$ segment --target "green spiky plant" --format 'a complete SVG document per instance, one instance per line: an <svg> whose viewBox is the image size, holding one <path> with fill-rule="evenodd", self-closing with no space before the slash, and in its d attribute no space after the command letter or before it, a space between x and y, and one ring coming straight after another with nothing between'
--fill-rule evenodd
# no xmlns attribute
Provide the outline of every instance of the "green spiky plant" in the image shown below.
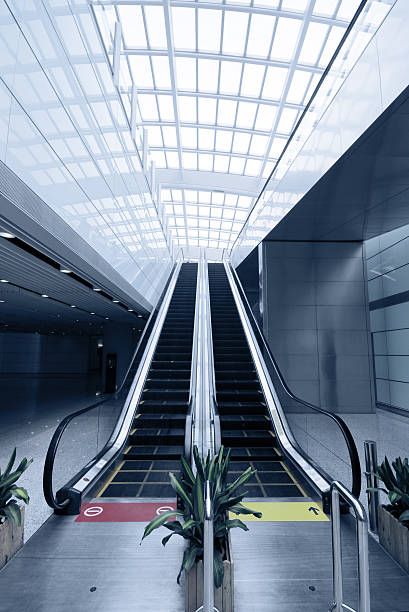
<svg viewBox="0 0 409 612"><path fill-rule="evenodd" d="M248 527L239 519L229 519L228 513L250 515L261 518L262 514L247 508L241 503L247 491L239 493L238 491L256 471L249 468L244 472L231 484L227 484L231 449L224 455L224 447L220 448L219 454L210 459L210 454L202 459L199 454L197 447L193 447L193 453L196 475L184 457L181 458L181 471L182 477L180 481L173 474L169 473L171 485L181 499L182 509L168 511L153 519L145 528L142 540L156 529L163 526L172 532L161 540L164 546L174 534L184 538L189 544L184 553L180 570L177 579L178 584L183 570L187 572L193 567L196 562L203 558L204 506L204 483L209 479L213 509L214 535L214 582L216 589L223 584L224 570L223 561L226 557L228 532L233 528L240 528L248 532ZM181 517L181 520L168 520L176 516Z"/></svg>
<svg viewBox="0 0 409 612"><path fill-rule="evenodd" d="M16 448L15 448L3 473L0 471L0 523L3 523L7 518L13 520L17 526L21 526L21 511L17 500L23 501L25 504L29 504L29 496L25 488L16 486L16 483L23 473L34 460L23 458L16 470L11 472L16 458Z"/></svg>
<svg viewBox="0 0 409 612"><path fill-rule="evenodd" d="M385 459L374 474L377 478L383 482L386 488L380 487L369 487L366 491L382 491L387 494L391 505L388 509L400 522L405 523L408 528L409 524L409 461L407 457L403 461L399 456L393 461L391 466L386 456Z"/></svg>

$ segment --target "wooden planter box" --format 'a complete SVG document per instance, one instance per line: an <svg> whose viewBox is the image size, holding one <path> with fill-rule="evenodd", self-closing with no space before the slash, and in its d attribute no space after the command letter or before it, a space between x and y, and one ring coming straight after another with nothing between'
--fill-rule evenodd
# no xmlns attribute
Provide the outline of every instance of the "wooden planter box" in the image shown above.
<svg viewBox="0 0 409 612"><path fill-rule="evenodd" d="M379 535L380 543L405 570L409 572L409 529L401 523L383 506L378 506Z"/></svg>
<svg viewBox="0 0 409 612"><path fill-rule="evenodd" d="M233 561L231 551L231 545L229 537L228 559L224 561L224 577L222 587L215 589L214 602L215 607L221 612L234 612L234 590ZM203 562L199 561L186 575L185 586L185 612L195 612L199 607L203 605Z"/></svg>
<svg viewBox="0 0 409 612"><path fill-rule="evenodd" d="M6 564L16 553L23 545L24 533L24 506L20 507L22 517L21 526L17 526L12 520L8 519L0 525L0 569L4 567Z"/></svg>

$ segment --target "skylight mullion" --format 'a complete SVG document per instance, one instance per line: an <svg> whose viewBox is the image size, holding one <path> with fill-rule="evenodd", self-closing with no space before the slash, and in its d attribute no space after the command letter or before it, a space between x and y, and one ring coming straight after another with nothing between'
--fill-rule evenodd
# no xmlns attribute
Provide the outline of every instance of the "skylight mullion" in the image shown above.
<svg viewBox="0 0 409 612"><path fill-rule="evenodd" d="M184 227L184 231L186 243L188 240L188 226L187 221L186 206L185 189L182 189L182 199L183 209Z"/></svg>
<svg viewBox="0 0 409 612"><path fill-rule="evenodd" d="M292 59L290 68L282 94L280 103L275 120L274 126L266 150L265 158L260 170L260 176L263 176L264 169L269 157L271 148L273 141L276 136L276 133L283 109L287 106L286 101L287 97L295 70L298 68L297 63L305 38L306 32L307 32L315 2L315 0L310 0L308 8L304 15L300 32L297 43L297 47Z"/></svg>
<svg viewBox="0 0 409 612"><path fill-rule="evenodd" d="M200 8L212 10L225 10L227 7L229 11L252 13L264 15L297 19L300 15L300 12L287 10L280 8L266 7L254 5L253 1L250 5L228 4L225 0L219 3L207 2L203 0L170 0L170 7L196 8ZM131 4L140 5L158 5L162 6L162 0L91 0L91 5L96 5L100 6L107 5L127 5ZM345 26L348 22L344 19L322 15L314 14L311 19L312 21L328 25L336 25ZM55 13L66 15L68 13L63 8L55 7Z"/></svg>
<svg viewBox="0 0 409 612"><path fill-rule="evenodd" d="M249 97L243 97L238 95L228 94L222 94L210 92L184 91L178 90L178 97L200 97L220 100L225 100L251 102L258 104L260 103L266 106L279 107L279 102L276 100L266 99L258 97L257 98ZM172 92L169 90L158 90L139 88L138 93L142 95L147 94L145 95L170 96ZM286 107L299 111L304 109L305 105L291 102L287 102Z"/></svg>
<svg viewBox="0 0 409 612"><path fill-rule="evenodd" d="M222 61L222 60L242 63L244 59L242 55L233 55L227 54L180 50L173 50L174 57L180 57L198 59L209 59ZM247 63L290 69L292 63L291 61L272 59L249 56L245 58ZM137 55L168 56L167 51L162 49L151 49L129 48L121 50L121 55ZM321 75L325 70L320 67L315 67L305 64L299 64L297 68L301 70L313 71Z"/></svg>
<svg viewBox="0 0 409 612"><path fill-rule="evenodd" d="M264 160L264 156L258 155L259 156L249 153L250 152L245 153L231 152L233 153L218 151L217 154L222 155L232 155L236 157L240 157L246 159L250 159L260 161ZM154 146L150 147L150 151L156 151L165 152L172 149L165 147ZM198 152L197 148L193 148L184 146L183 150L190 153L194 153ZM215 151L203 149L199 152L206 155L214 155ZM251 143L251 137L249 141ZM248 151L250 147L249 144Z"/></svg>
<svg viewBox="0 0 409 612"><path fill-rule="evenodd" d="M270 57L271 52L278 21L278 19L276 18L271 38L267 57ZM268 67L266 65L265 69L264 74L261 85L259 97L260 102L263 100L264 105L264 101L262 97L262 95L266 79ZM254 125L258 124L257 123L258 116L260 107L259 103L255 116L255 121ZM252 0L252 3L254 3L254 0Z"/></svg>
<svg viewBox="0 0 409 612"><path fill-rule="evenodd" d="M173 103L174 109L177 144L178 148L178 155L181 171L183 177L183 170L182 155L180 131L178 101L175 68L175 61L173 41L172 23L170 13L170 4L169 0L164 0L163 6L164 10L165 24L168 48L169 66L171 79Z"/></svg>
<svg viewBox="0 0 409 612"><path fill-rule="evenodd" d="M127 163L129 168L133 167L131 159L123 140L121 133L114 118L112 109L106 99L105 91L101 84L99 75L94 67L94 72L103 98L107 105L109 114L113 123L117 128L117 135L123 149L123 156ZM57 53L63 57L68 61L73 78L71 83L76 89L81 91L85 100L87 100L87 95L74 67L70 61L64 43L60 41L61 47L56 49ZM88 153L90 160L95 164L97 171L106 185L113 198L119 211L121 210L117 197L113 192L109 183L100 168L82 135L81 131L78 131L78 135ZM84 41L83 25L75 18L75 23L82 41L87 56L91 66L94 66L90 57L87 45ZM87 112L94 117L96 129L100 133L105 144L106 150L110 150L105 140L104 134L91 107L87 107ZM125 189L126 197L133 197L129 192L129 188L118 167L115 165L116 172L123 184ZM117 99L122 108L125 117L128 122L128 128L130 131L130 123L124 108L119 90ZM92 198L88 196L81 183L73 177L75 183L77 183L80 189L92 204ZM125 250L135 262L133 254L123 242L117 237ZM101 47L105 50L105 45L100 31L97 24L96 25L98 35L99 33ZM145 240L144 242L147 253L152 253L150 245ZM65 108L63 103L54 87L50 81L51 85L62 106ZM134 215L134 221L139 229L139 220ZM60 38L57 31L54 26L55 35ZM62 164L66 167L62 159L61 160ZM96 23L96 18L92 11ZM142 230L141 235L145 235ZM135 151L137 152L136 146Z"/></svg>

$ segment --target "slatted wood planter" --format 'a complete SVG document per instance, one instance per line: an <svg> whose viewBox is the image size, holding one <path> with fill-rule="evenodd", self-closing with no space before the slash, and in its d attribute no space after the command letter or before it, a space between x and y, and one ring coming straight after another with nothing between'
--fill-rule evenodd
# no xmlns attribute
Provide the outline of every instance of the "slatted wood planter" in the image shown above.
<svg viewBox="0 0 409 612"><path fill-rule="evenodd" d="M233 560L231 550L230 537L229 542L228 559L224 561L224 577L222 587L215 589L214 606L221 612L234 612L234 591ZM185 612L194 612L203 605L203 562L200 561L187 573L185 583Z"/></svg>
<svg viewBox="0 0 409 612"><path fill-rule="evenodd" d="M16 553L23 545L24 535L24 506L20 507L22 517L21 526L17 526L12 520L8 519L0 525L0 569L6 565L6 564Z"/></svg>
<svg viewBox="0 0 409 612"><path fill-rule="evenodd" d="M409 572L409 529L401 523L383 506L378 506L379 535L380 543L405 570Z"/></svg>

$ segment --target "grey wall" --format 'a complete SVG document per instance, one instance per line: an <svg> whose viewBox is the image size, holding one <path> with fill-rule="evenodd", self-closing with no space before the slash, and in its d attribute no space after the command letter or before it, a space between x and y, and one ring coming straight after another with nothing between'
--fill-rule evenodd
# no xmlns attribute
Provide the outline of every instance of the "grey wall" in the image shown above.
<svg viewBox="0 0 409 612"><path fill-rule="evenodd" d="M368 312L364 261L362 243L264 241L261 249L263 297L263 324L265 335L289 387L299 397L330 410L338 412L370 412L374 409L368 326Z"/></svg>
<svg viewBox="0 0 409 612"><path fill-rule="evenodd" d="M134 331L132 326L120 324L112 323L104 326L103 367L104 376L105 376L106 360L106 356L110 353L117 354L117 387L121 384L126 373L139 338L141 333Z"/></svg>
<svg viewBox="0 0 409 612"><path fill-rule="evenodd" d="M375 364L377 402L409 411L409 225L367 241L366 249L371 328L373 341Z"/></svg>
<svg viewBox="0 0 409 612"><path fill-rule="evenodd" d="M244 261L237 267L236 271L237 273L253 313L259 324L261 323L260 299L259 257L258 252L261 245L258 248L254 249Z"/></svg>
<svg viewBox="0 0 409 612"><path fill-rule="evenodd" d="M0 333L0 374L7 374L17 373L26 374L80 374L88 372L89 356L89 336L74 336L48 335L33 333Z"/></svg>

